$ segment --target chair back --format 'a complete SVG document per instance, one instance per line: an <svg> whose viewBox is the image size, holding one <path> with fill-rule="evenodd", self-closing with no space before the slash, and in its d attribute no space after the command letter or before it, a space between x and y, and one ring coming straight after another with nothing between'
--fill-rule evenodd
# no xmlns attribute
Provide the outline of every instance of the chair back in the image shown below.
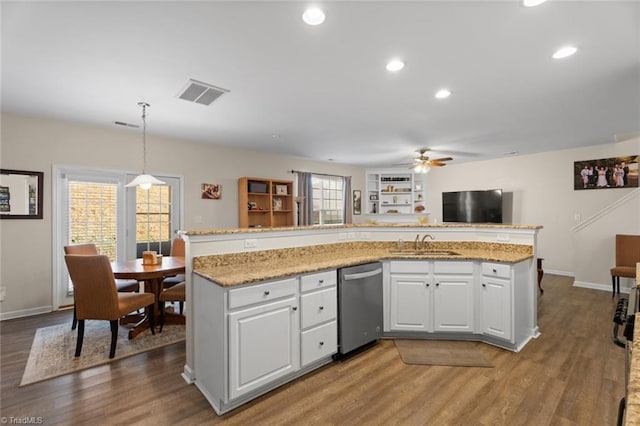
<svg viewBox="0 0 640 426"><path fill-rule="evenodd" d="M172 240L170 255L173 256L177 256L184 257L185 255L185 241L181 238L177 237Z"/></svg>
<svg viewBox="0 0 640 426"><path fill-rule="evenodd" d="M618 234L616 237L616 266L626 266L635 268L637 262L640 262L640 235L626 235Z"/></svg>
<svg viewBox="0 0 640 426"><path fill-rule="evenodd" d="M85 255L69 254L64 257L70 277L73 283L77 317L80 320L86 319L115 320L120 316L118 298L115 281L109 258L105 255Z"/></svg>
<svg viewBox="0 0 640 426"><path fill-rule="evenodd" d="M66 246L64 248L65 254L89 255L98 255L99 253L95 244L93 243L87 243L83 244L78 244Z"/></svg>

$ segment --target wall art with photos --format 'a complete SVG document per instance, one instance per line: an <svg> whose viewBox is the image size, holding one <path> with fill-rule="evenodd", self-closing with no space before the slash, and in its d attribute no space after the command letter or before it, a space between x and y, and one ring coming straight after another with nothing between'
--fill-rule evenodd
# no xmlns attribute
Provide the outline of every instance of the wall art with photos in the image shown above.
<svg viewBox="0 0 640 426"><path fill-rule="evenodd" d="M361 203L362 205L361 198L361 191L359 190L354 190L353 193L353 214L356 215L360 215L361 213Z"/></svg>
<svg viewBox="0 0 640 426"><path fill-rule="evenodd" d="M574 162L574 190L608 189L615 188L638 188L638 166L640 156L636 155L600 159L578 161Z"/></svg>
<svg viewBox="0 0 640 426"><path fill-rule="evenodd" d="M221 185L217 184L212 184L203 183L201 186L201 199L221 199Z"/></svg>

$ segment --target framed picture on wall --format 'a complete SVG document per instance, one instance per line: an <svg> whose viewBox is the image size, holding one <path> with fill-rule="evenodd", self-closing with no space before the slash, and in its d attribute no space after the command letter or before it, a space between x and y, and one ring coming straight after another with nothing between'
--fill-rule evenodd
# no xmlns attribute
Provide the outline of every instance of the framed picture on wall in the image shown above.
<svg viewBox="0 0 640 426"><path fill-rule="evenodd" d="M638 181L638 171L639 155L630 155L610 158L578 161L574 162L573 172L574 180L574 190L606 189L617 188L636 188L639 186Z"/></svg>
<svg viewBox="0 0 640 426"><path fill-rule="evenodd" d="M361 191L359 190L354 190L353 193L353 214L356 215L360 215L361 213Z"/></svg>

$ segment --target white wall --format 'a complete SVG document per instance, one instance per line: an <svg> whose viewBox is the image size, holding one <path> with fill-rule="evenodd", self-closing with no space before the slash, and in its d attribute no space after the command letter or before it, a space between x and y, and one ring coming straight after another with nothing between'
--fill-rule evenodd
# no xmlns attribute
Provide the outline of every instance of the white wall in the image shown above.
<svg viewBox="0 0 640 426"><path fill-rule="evenodd" d="M69 165L120 170L139 173L142 166L142 137L140 129L132 130L116 127L99 127L3 113L2 118L0 162L2 168L44 172L44 220L0 220L0 286L6 286L6 298L0 305L2 313L28 314L49 311L52 303L52 202L52 165ZM177 140L155 137L150 127L147 137L147 162L150 173L184 176L184 230L238 227L237 179L243 176L266 177L278 179L295 180L296 175L289 172L293 169L312 172L352 176L352 188L365 191L364 169L331 163L315 162L288 156L279 156ZM222 185L222 198L218 200L204 200L200 198L200 183L218 183ZM201 223L197 223L196 217L202 217ZM354 216L354 221L360 220L361 216Z"/></svg>
<svg viewBox="0 0 640 426"><path fill-rule="evenodd" d="M507 157L499 159L459 164L451 164L445 167L431 170L428 176L428 211L432 212L430 219L442 220L441 192L500 188L513 194L512 222L518 224L535 224L544 226L539 235L538 255L544 258L544 270L575 276L577 282L599 285L606 289L610 287L610 270L614 261L614 234L619 233L640 234L640 196L631 196L629 200L578 232L573 232L572 228L609 205L637 190L628 188L597 190L573 190L573 163L577 161L640 154L640 139L569 150L556 151L532 155Z"/></svg>

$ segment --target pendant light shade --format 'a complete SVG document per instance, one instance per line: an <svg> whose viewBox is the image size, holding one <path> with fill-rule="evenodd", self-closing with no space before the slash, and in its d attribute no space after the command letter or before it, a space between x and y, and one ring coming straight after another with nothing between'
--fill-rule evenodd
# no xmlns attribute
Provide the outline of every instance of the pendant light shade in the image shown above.
<svg viewBox="0 0 640 426"><path fill-rule="evenodd" d="M124 186L127 187L131 187L140 186L140 188L146 190L150 189L152 185L162 185L166 183L156 178L151 175L146 173L146 108L150 106L147 102L139 102L138 104L142 109L143 131L143 166L142 173L136 177L129 183Z"/></svg>

